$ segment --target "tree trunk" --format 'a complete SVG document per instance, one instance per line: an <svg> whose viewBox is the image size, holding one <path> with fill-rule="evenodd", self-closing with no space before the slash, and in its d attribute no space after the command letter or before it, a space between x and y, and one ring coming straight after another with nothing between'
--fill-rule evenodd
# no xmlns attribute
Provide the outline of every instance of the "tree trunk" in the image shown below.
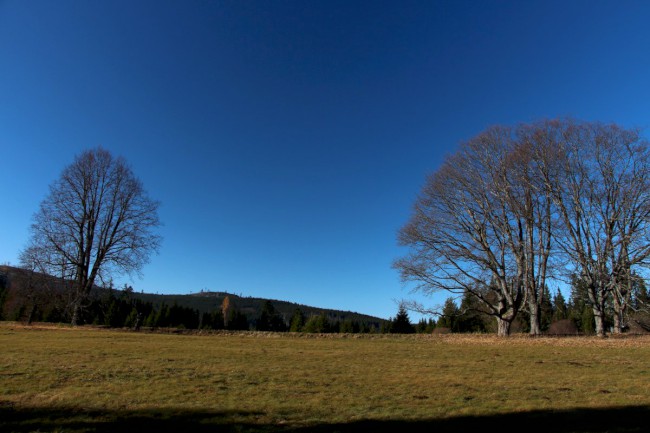
<svg viewBox="0 0 650 433"><path fill-rule="evenodd" d="M33 321L35 313L36 313L37 307L36 303L34 303L31 308L28 316L27 325L31 325Z"/></svg>
<svg viewBox="0 0 650 433"><path fill-rule="evenodd" d="M503 319L499 317L496 318L497 322L497 335L500 337L508 337L510 334L511 326L511 322Z"/></svg>
<svg viewBox="0 0 650 433"><path fill-rule="evenodd" d="M594 316L595 330L596 335L600 337L605 337L605 304L606 290L602 285L602 281L600 280L595 283L593 278L591 283L588 287L588 296Z"/></svg>
<svg viewBox="0 0 650 433"><path fill-rule="evenodd" d="M71 325L74 326L78 326L80 318L80 310L81 308L79 299L75 299L73 302L72 308L72 312Z"/></svg>
<svg viewBox="0 0 650 433"><path fill-rule="evenodd" d="M615 334L621 334L623 331L623 325L622 314L619 310L615 310L613 316L613 328L612 332Z"/></svg>
<svg viewBox="0 0 650 433"><path fill-rule="evenodd" d="M601 337L605 337L605 318L603 313L597 306L593 306L592 308L594 316L595 326L595 331L597 336Z"/></svg>
<svg viewBox="0 0 650 433"><path fill-rule="evenodd" d="M138 312L136 316L136 320L133 328L135 331L139 331L141 327L142 323L143 315L142 313Z"/></svg>
<svg viewBox="0 0 650 433"><path fill-rule="evenodd" d="M529 334L532 336L537 336L541 335L541 309L539 305L536 301L529 302L530 324L530 329Z"/></svg>
<svg viewBox="0 0 650 433"><path fill-rule="evenodd" d="M612 291L613 309L613 318L614 322L613 327L613 333L617 334L621 334L625 325L625 320L628 306L630 301L632 290L633 290L631 277L628 274L627 281L627 287L616 286Z"/></svg>

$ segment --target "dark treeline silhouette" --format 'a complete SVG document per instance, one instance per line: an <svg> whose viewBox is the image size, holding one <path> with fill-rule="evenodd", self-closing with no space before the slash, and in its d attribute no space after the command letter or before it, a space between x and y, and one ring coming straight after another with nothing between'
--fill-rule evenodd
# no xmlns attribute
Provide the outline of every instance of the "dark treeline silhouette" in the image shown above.
<svg viewBox="0 0 650 433"><path fill-rule="evenodd" d="M141 329L170 328L200 330L251 330L275 332L343 333L379 333L383 321L358 314L332 310L321 310L310 307L300 308L296 306L291 316L277 309L276 304L281 304L286 308L286 302L266 300L256 304L258 300L231 295L210 298L211 293L192 296L152 295L135 292L132 287L125 286L122 290L96 288L89 301L77 311L79 324L84 324L117 328ZM0 320L22 321L27 323L38 322L69 323L71 312L68 296L68 282L26 269L0 266Z"/></svg>
<svg viewBox="0 0 650 433"><path fill-rule="evenodd" d="M110 289L98 289L92 299L80 312L80 323L115 328L141 329L172 328L195 330L252 330L272 332L335 333L391 333L400 334L423 333L496 333L495 324L492 318L473 297L467 294L457 301L449 297L436 317L426 317L413 324L407 312L408 306L400 305L396 315L386 320L359 320L360 315L343 316L339 311L314 310L296 306L290 315L276 308L281 301L264 300L257 309L251 307L250 300L233 295L226 296L207 310L179 302L182 298L164 295L154 297L135 292L130 286L120 290ZM0 320L63 323L68 322L71 312L68 307L65 282L24 269L0 266ZM579 279L574 279L569 299L558 290L543 303L541 310L541 327L544 334L561 335L595 334L593 311ZM626 320L628 331L640 332L650 330L650 315L641 307L650 301L645 284L641 282L633 288L631 307ZM513 323L513 332L528 332L530 322L524 311ZM613 327L614 307L610 305L605 323Z"/></svg>

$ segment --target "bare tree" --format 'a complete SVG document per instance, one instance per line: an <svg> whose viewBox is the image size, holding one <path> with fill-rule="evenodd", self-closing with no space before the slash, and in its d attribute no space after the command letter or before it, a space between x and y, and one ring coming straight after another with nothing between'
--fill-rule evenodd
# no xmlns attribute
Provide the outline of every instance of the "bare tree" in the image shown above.
<svg viewBox="0 0 650 433"><path fill-rule="evenodd" d="M511 128L493 127L467 142L430 177L417 202L410 222L400 232L400 242L411 248L411 254L395 263L405 281L417 281L416 291L444 290L459 294L465 291L478 299L497 320L500 335L507 335L509 325L524 304L529 312L531 334L540 334L541 307L548 296L547 282L555 278L568 282L575 276L585 285L589 303L595 316L596 333L605 334L606 307L611 303L614 309L614 332L621 332L630 301L635 272L647 265L650 254L650 148L637 130L627 130L617 126L564 120L550 120Z"/></svg>
<svg viewBox="0 0 650 433"><path fill-rule="evenodd" d="M60 177L51 185L49 194L42 202L31 227L32 237L25 254L32 264L38 264L42 271L55 275L70 275L74 283L71 295L71 322L76 325L80 320L80 312L91 290L97 281L104 281L113 274L139 272L148 259L150 254L158 249L161 238L153 230L160 225L157 212L159 203L150 199L124 159L114 157L106 150L100 148L84 152L75 158L74 162L64 169Z"/></svg>
<svg viewBox="0 0 650 433"><path fill-rule="evenodd" d="M458 295L469 293L480 301L497 321L498 336L509 336L511 324L524 302L526 273L523 229L513 217L512 209L508 206L509 193L504 190L508 182L509 159L512 149L511 130L504 128L492 128L462 145L457 153L446 159L441 168L429 177L415 205L412 220L399 232L399 240L402 245L410 247L410 253L393 264L401 273L403 280L417 282L416 290L427 294L441 289Z"/></svg>
<svg viewBox="0 0 650 433"><path fill-rule="evenodd" d="M549 169L539 162L540 157L546 157L553 152L548 143L537 139L539 125L521 125L511 132L512 145L507 146L508 152L507 164L501 180L496 184L499 195L498 199L508 216L509 225L504 228L513 235L509 236L512 253L518 267L524 276L525 303L529 314L530 335L541 335L541 308L548 296L547 280L551 266L553 223L552 193L543 180L541 172Z"/></svg>
<svg viewBox="0 0 650 433"><path fill-rule="evenodd" d="M561 167L561 173L545 179L553 193L555 208L561 222L561 231L555 238L559 247L567 258L567 272L578 276L586 286L589 302L595 317L595 327L597 335L604 336L607 300L612 299L615 310L615 332L621 332L624 312L629 302L629 286L633 281L632 273L634 269L646 265L650 256L650 152L647 141L642 139L638 131L624 129L616 125L567 121L548 123L546 139L557 143L556 161Z"/></svg>

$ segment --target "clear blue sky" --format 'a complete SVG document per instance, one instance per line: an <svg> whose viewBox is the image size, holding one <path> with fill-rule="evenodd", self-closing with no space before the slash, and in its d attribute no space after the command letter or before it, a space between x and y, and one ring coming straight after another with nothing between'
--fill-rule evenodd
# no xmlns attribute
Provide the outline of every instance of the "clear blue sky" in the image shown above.
<svg viewBox="0 0 650 433"><path fill-rule="evenodd" d="M395 300L411 297L390 263L405 252L396 245L396 232L409 218L411 206L425 179L458 144L493 124L511 124L562 115L647 128L650 121L650 2L617 0L419 1L271 1L3 0L0 9L0 263L18 264L18 254L27 242L32 215L62 169L82 150L99 146L126 158L152 197L161 201L163 247L138 278L122 280L145 292L188 293L203 289L285 300L388 317L397 313Z"/></svg>

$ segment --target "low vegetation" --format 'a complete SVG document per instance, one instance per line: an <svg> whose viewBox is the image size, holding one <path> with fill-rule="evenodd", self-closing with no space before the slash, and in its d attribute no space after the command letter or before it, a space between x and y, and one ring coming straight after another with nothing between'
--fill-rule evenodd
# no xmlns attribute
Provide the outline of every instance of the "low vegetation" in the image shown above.
<svg viewBox="0 0 650 433"><path fill-rule="evenodd" d="M215 331L185 335L46 326L40 327L4 322L0 329L0 432L170 431L392 431L396 430L450 432L514 428L525 431L585 432L590 431L629 432L644 431L650 410L650 336L606 338L586 337L549 338L512 337L506 340L486 335L319 334Z"/></svg>

